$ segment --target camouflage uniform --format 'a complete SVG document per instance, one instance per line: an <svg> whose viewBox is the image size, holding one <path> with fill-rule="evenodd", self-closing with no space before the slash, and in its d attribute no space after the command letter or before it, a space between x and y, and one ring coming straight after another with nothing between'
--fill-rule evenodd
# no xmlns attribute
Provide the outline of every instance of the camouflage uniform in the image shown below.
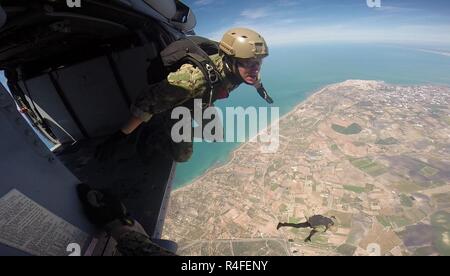
<svg viewBox="0 0 450 276"><path fill-rule="evenodd" d="M172 125L177 122L170 119L170 114L172 109L178 106L188 106L192 99L204 99L205 95L209 95L210 91L209 85L200 69L190 64L184 64L175 72L169 74L166 79L149 87L140 94L132 106L131 111L133 115L147 122L155 115L164 113L164 127L165 133L159 146L163 147L164 152L167 152L176 162L185 162L189 160L192 154L193 148L192 142L185 142L177 143L173 142L170 136ZM210 57L222 77L222 82L218 85L213 94L212 102L222 98L226 98L230 92L238 87L242 83L235 76L226 70L222 57L217 54Z"/></svg>
<svg viewBox="0 0 450 276"><path fill-rule="evenodd" d="M117 250L124 256L175 256L175 254L165 249L151 241L149 237L141 233L134 231L129 231L120 236L117 242Z"/></svg>
<svg viewBox="0 0 450 276"><path fill-rule="evenodd" d="M321 215L315 215L307 219L307 221L302 223L279 223L277 226L277 230L282 227L306 228L312 228L312 231L311 231L309 236L305 239L305 242L310 241L313 235L319 232L324 232L328 231L329 228L334 225L334 221L331 218L325 217Z"/></svg>

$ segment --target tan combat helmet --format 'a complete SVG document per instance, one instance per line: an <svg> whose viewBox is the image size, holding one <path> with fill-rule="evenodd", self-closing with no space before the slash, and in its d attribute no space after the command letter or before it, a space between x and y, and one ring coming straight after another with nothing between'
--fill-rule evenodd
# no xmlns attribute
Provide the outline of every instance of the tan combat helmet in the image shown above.
<svg viewBox="0 0 450 276"><path fill-rule="evenodd" d="M233 28L225 33L220 43L220 49L227 55L234 58L240 59L259 58L263 58L268 56L269 54L267 45L264 39L261 35L254 31L246 28Z"/></svg>

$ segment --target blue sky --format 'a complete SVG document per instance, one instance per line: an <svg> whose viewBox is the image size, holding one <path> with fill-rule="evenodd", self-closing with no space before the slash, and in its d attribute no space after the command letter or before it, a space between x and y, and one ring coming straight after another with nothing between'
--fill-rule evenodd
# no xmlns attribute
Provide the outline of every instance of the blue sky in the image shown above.
<svg viewBox="0 0 450 276"><path fill-rule="evenodd" d="M245 26L255 29L263 34L271 45L297 44L302 43L339 41L346 42L374 42L416 45L442 46L449 50L450 42L450 0L432 0L428 1L410 0L381 0L381 8L369 8L366 0L271 0L267 1L257 0L238 1L234 0L184 0L184 2L192 8L197 17L196 34L207 36L214 39L219 39L225 30L235 26Z"/></svg>

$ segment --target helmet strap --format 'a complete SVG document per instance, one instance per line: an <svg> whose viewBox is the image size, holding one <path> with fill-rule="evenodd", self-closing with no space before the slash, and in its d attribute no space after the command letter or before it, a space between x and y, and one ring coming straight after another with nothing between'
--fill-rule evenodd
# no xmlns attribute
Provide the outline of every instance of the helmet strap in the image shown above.
<svg viewBox="0 0 450 276"><path fill-rule="evenodd" d="M233 83L238 85L244 82L245 83L239 72L237 65L237 61L233 58L226 55L225 54L223 60L224 62L226 74L230 77L229 78L232 82Z"/></svg>

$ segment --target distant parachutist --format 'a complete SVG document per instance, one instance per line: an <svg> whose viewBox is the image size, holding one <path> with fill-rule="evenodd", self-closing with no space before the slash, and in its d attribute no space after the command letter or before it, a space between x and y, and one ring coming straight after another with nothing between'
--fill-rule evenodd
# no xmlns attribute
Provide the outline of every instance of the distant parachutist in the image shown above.
<svg viewBox="0 0 450 276"><path fill-rule="evenodd" d="M311 239L316 233L321 232L325 233L329 228L335 224L334 220L332 219L336 220L336 216L331 216L330 218L320 215L315 215L309 218L306 218L307 221L302 223L294 224L296 223L278 223L277 228L278 231L281 227L308 228L312 228L312 229L309 235L305 240L305 242L311 242Z"/></svg>

